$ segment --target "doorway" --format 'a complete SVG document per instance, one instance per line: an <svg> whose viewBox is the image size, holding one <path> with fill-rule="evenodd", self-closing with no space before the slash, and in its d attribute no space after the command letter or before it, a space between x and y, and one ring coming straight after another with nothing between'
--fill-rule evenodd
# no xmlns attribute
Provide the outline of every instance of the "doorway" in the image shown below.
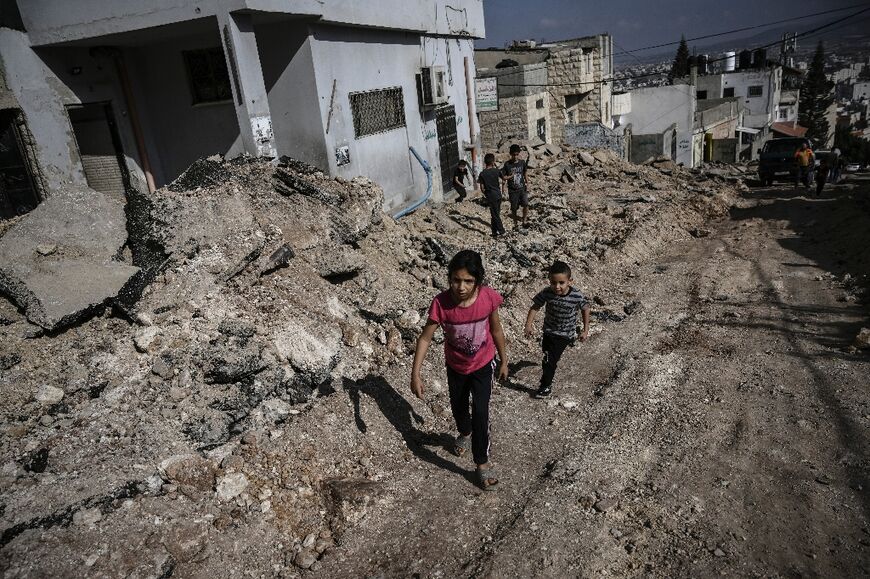
<svg viewBox="0 0 870 579"><path fill-rule="evenodd" d="M435 111L442 181L445 191L452 189L453 172L457 168L459 160L458 140L457 135L455 108L452 104L439 107Z"/></svg>
<svg viewBox="0 0 870 579"><path fill-rule="evenodd" d="M82 166L88 185L95 190L106 194L124 198L130 183L128 171L114 114L110 103L105 102L70 106L67 110L79 150Z"/></svg>
<svg viewBox="0 0 870 579"><path fill-rule="evenodd" d="M23 122L20 111L16 109L5 109L0 112L0 218L5 219L27 213L36 207L40 201L39 196L31 168L28 163L22 138L21 122Z"/></svg>

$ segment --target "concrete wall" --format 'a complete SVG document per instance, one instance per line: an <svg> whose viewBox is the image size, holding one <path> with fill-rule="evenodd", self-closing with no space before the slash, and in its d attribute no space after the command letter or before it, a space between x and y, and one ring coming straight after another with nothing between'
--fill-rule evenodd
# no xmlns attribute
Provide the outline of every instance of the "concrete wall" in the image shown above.
<svg viewBox="0 0 870 579"><path fill-rule="evenodd" d="M537 136L537 124L540 119L544 119L548 122L550 111L550 95L546 92L541 92L525 96L518 96L499 99L499 111L479 113L480 123L481 144L486 152L492 152L506 140L517 140L530 139ZM547 142L551 142L550 133L548 123L547 128ZM536 107L539 101L543 102L543 108Z"/></svg>
<svg viewBox="0 0 870 579"><path fill-rule="evenodd" d="M632 110L627 119L633 126L632 156L638 158L644 154L635 149L635 143L640 143L643 147L643 141L636 140L640 135L661 134L675 124L677 128L677 156L675 161L689 167L694 167L694 159L692 138L694 125L695 101L695 86L682 84L668 86L643 88L632 90ZM670 155L670 151L665 148L665 153L657 153Z"/></svg>
<svg viewBox="0 0 870 579"><path fill-rule="evenodd" d="M380 0L376 2L361 2L354 0L216 0L112 0L29 0L18 3L22 19L35 45L46 45L116 34L216 15L220 13L249 10L276 13L289 13L316 17L325 22L356 26L416 31L420 33L463 36L480 38L484 36L483 0Z"/></svg>
<svg viewBox="0 0 870 579"><path fill-rule="evenodd" d="M712 160L716 162L727 163L735 163L738 161L739 149L739 140L735 138L724 138L722 139L714 139L713 143Z"/></svg>
<svg viewBox="0 0 870 579"><path fill-rule="evenodd" d="M584 124L566 124L564 128L564 142L576 147L585 148L607 148L612 150L617 153L620 157L626 158L626 149L624 138L610 129L598 123L586 123Z"/></svg>
<svg viewBox="0 0 870 579"><path fill-rule="evenodd" d="M639 164L644 162L648 159L664 155L669 157L671 140L670 132L667 133L632 135L631 140L631 150L629 160L633 163Z"/></svg>
<svg viewBox="0 0 870 579"><path fill-rule="evenodd" d="M433 195L437 201L442 195L438 141L434 115L430 110L421 116L417 93L415 76L422 66L442 65L447 68L449 103L455 106L459 146L470 141L464 65L464 56L473 57L473 45L471 39L421 37L412 33L364 30L317 25L312 27L311 45L319 103L319 119L325 129L330 112L330 99L334 83L336 88L329 133L324 136L330 173L349 178L358 175L369 176L383 187L385 192L385 210L391 211L423 196L426 189L426 175L410 152L409 147L414 147L433 169ZM402 87L405 109L406 127L379 134L355 138L349 93L381 89ZM336 147L349 146L351 163L338 167L334 153Z"/></svg>
<svg viewBox="0 0 870 579"><path fill-rule="evenodd" d="M595 48L569 47L553 47L548 62L550 90L554 101L551 107L550 122L553 142L559 143L563 142L564 127L573 116L573 123L600 121L604 113L601 101L601 84L596 81L601 79L601 60Z"/></svg>
<svg viewBox="0 0 870 579"><path fill-rule="evenodd" d="M239 127L232 101L194 104L182 51L221 47L216 20L213 33L188 37L130 49L128 58L130 74L142 96L138 98L140 114L157 187L163 186L176 178L192 163L199 158L217 154L233 156L242 152Z"/></svg>
<svg viewBox="0 0 870 579"><path fill-rule="evenodd" d="M478 76L482 78L487 77L496 77L498 84L498 94L500 99L519 96L525 96L539 93L548 83L548 72L546 62L499 69L491 68L478 68Z"/></svg>
<svg viewBox="0 0 870 579"><path fill-rule="evenodd" d="M698 109L695 114L695 128L697 132L712 134L714 139L734 138L739 121L742 117L742 107L736 98L728 98L702 101L697 102Z"/></svg>
<svg viewBox="0 0 870 579"><path fill-rule="evenodd" d="M330 165L325 136L325 122L322 118L312 51L312 41L309 35L309 26L305 23L285 22L257 26L256 31L259 51L271 114L273 131L279 155L287 155L314 165L328 172ZM331 86L327 97L331 96Z"/></svg>
<svg viewBox="0 0 870 579"><path fill-rule="evenodd" d="M630 114L631 110L631 92L624 92L626 93L612 94L612 116L616 117Z"/></svg>
<svg viewBox="0 0 870 579"><path fill-rule="evenodd" d="M42 192L46 196L51 195L51 191L66 184L85 185L86 181L66 107L83 103L106 102L111 103L131 177L134 186L141 186L145 178L139 169L139 161L123 94L115 79L114 66L111 60L90 55L86 49L44 49L38 54L32 49L26 34L8 29L0 29L0 53L6 73L8 83L20 106L34 140L39 167L45 179L48 190Z"/></svg>

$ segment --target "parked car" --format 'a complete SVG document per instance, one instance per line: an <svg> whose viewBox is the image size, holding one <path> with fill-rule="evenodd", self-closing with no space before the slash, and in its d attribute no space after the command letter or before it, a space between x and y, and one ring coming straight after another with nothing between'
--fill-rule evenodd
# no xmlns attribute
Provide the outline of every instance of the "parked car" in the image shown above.
<svg viewBox="0 0 870 579"><path fill-rule="evenodd" d="M793 137L769 140L763 147L759 155L758 174L763 185L771 185L775 180L795 182L797 176L798 166L794 157L796 151L805 143L811 147L810 139Z"/></svg>
<svg viewBox="0 0 870 579"><path fill-rule="evenodd" d="M857 163L848 163L845 167L845 171L850 172L858 172L860 169L860 165Z"/></svg>

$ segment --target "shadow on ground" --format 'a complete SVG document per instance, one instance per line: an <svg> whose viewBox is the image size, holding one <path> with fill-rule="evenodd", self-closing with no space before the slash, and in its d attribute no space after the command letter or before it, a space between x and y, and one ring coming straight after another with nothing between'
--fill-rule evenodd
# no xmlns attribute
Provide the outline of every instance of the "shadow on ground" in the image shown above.
<svg viewBox="0 0 870 579"><path fill-rule="evenodd" d="M343 386L353 404L355 421L357 429L364 434L368 431L361 405L361 396L365 395L373 400L382 414L403 438L407 447L416 457L437 467L462 476L471 483L475 482L474 471L464 469L434 452L430 447L439 447L447 451L453 448L455 437L447 433L428 433L417 428L425 421L413 408L410 403L395 390L383 377L371 375L361 380L344 379Z"/></svg>

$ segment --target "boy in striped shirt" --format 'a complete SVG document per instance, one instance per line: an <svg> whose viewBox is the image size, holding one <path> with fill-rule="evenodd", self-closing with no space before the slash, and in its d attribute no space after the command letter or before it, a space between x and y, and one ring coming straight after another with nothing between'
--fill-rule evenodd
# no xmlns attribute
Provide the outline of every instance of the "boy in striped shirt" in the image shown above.
<svg viewBox="0 0 870 579"><path fill-rule="evenodd" d="M586 297L571 285L572 279L571 269L565 262L555 261L548 270L549 285L535 296L526 320L525 331L526 336L534 335L534 319L540 308L545 307L543 334L541 344L543 352L542 371L540 386L535 396L539 398L546 398L551 394L553 381L558 363L565 349L577 339L577 316L578 310L582 312L583 329L579 337L581 342L588 339L590 305Z"/></svg>

